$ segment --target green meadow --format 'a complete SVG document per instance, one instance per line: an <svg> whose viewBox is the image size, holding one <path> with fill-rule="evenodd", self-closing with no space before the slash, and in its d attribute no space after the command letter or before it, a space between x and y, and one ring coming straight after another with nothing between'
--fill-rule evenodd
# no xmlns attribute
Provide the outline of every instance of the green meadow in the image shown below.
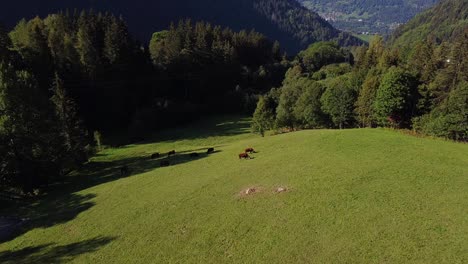
<svg viewBox="0 0 468 264"><path fill-rule="evenodd" d="M164 131L141 143L103 150L79 171L72 174L63 182L53 187L54 191L31 205L17 204L1 208L0 215L16 215L29 218L28 222L13 239L0 244L0 263L54 263L61 262L84 263L468 263L468 145L436 139L412 137L397 131L381 129L311 130L262 137L249 133L249 119L234 117L226 119L211 119L181 128ZM170 158L171 167L160 167L160 159L150 160L150 154L157 152L165 153L174 149L178 153ZM249 160L239 160L238 155L249 146L257 151ZM121 176L119 167L129 166L129 174ZM215 147L215 153L205 154L208 147ZM250 195L244 194L250 188L257 190ZM199 157L189 157L192 152L200 153ZM285 192L275 192L280 187L286 188Z"/></svg>

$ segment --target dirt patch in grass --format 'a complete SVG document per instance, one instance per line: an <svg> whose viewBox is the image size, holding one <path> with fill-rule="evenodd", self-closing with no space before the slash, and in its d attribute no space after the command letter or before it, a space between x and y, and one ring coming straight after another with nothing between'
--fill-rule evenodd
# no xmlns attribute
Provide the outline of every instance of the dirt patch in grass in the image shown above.
<svg viewBox="0 0 468 264"><path fill-rule="evenodd" d="M238 195L240 198L252 196L262 192L263 190L263 188L256 186L254 187L250 187L242 189L238 194Z"/></svg>
<svg viewBox="0 0 468 264"><path fill-rule="evenodd" d="M274 192L277 193L282 193L290 191L288 190L290 189L284 186L280 186L280 187L275 188Z"/></svg>

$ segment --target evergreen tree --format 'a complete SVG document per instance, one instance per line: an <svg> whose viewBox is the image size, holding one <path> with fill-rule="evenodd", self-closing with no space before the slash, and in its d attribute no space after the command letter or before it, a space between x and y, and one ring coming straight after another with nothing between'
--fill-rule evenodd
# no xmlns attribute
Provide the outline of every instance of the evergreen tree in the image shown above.
<svg viewBox="0 0 468 264"><path fill-rule="evenodd" d="M78 117L76 105L69 96L64 86L64 83L57 73L56 73L52 89L53 95L51 99L54 105L55 111L58 121L58 128L64 141L64 149L72 159L71 160L73 167L87 160L88 151L87 146L87 133L83 126L82 122Z"/></svg>
<svg viewBox="0 0 468 264"><path fill-rule="evenodd" d="M358 120L362 126L367 127L371 127L375 124L374 107L374 103L380 83L380 77L375 71L371 71L365 81L360 91L359 90L359 95L356 102L356 111Z"/></svg>
<svg viewBox="0 0 468 264"><path fill-rule="evenodd" d="M0 62L7 60L10 56L11 41L4 27L0 23Z"/></svg>
<svg viewBox="0 0 468 264"><path fill-rule="evenodd" d="M2 139L8 144L3 149L5 156L2 161L4 170L11 183L22 188L24 192L29 193L35 188L47 183L52 179L60 175L61 171L61 160L63 153L61 147L61 136L57 133L55 121L50 118L50 109L46 97L40 89L31 74L25 71L16 71L10 66L0 65L0 96L2 119L1 125Z"/></svg>
<svg viewBox="0 0 468 264"><path fill-rule="evenodd" d="M258 133L263 137L265 134L265 132L273 127L275 117L274 113L268 106L268 99L262 96L261 96L258 101L256 109L253 115L252 126L252 131Z"/></svg>
<svg viewBox="0 0 468 264"><path fill-rule="evenodd" d="M78 29L76 38L76 48L79 55L80 61L85 73L94 78L101 63L100 59L97 40L96 23L96 18L94 18L92 14L88 14L83 11L80 16L78 22Z"/></svg>

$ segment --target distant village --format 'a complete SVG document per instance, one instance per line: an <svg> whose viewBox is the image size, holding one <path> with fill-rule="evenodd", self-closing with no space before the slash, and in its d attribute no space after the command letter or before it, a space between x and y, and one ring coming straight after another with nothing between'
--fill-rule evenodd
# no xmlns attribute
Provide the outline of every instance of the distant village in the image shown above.
<svg viewBox="0 0 468 264"><path fill-rule="evenodd" d="M363 18L350 17L346 13L341 12L333 11L335 12L323 13L318 14L327 21L333 23L337 27L343 30L347 30L339 25L342 23L354 23L358 24L361 23L362 25L361 27L357 26L353 33L357 34L366 35L377 35L382 34L382 32L363 30L361 29L372 28L365 24L373 23L373 25L378 27L384 29L384 31L392 31L399 27L402 23L395 22L388 24L379 21L373 22L369 21Z"/></svg>

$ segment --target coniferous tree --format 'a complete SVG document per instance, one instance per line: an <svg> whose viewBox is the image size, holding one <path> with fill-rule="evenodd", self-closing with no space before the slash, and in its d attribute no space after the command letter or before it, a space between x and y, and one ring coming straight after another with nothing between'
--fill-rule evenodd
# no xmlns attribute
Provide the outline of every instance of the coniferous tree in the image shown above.
<svg viewBox="0 0 468 264"><path fill-rule="evenodd" d="M269 105L268 99L262 96L261 96L258 101L256 109L253 115L252 124L252 131L258 133L263 137L264 136L266 131L273 128L274 121L275 117L274 112L269 108L268 103Z"/></svg>
<svg viewBox="0 0 468 264"><path fill-rule="evenodd" d="M30 193L35 188L47 183L52 179L60 175L61 171L61 160L63 156L61 145L62 140L60 135L57 131L55 120L50 118L50 110L46 97L38 86L32 75L25 71L16 71L10 66L4 64L0 66L0 85L2 121L1 125L2 137L7 144L6 150L6 157L2 162L2 167L6 169L5 173L13 185L21 187L25 193Z"/></svg>
<svg viewBox="0 0 468 264"><path fill-rule="evenodd" d="M358 120L362 126L367 127L372 127L375 123L374 103L380 83L380 77L375 70L374 72L371 71L364 82L358 96L356 103L356 111Z"/></svg>
<svg viewBox="0 0 468 264"><path fill-rule="evenodd" d="M82 122L78 116L76 105L69 96L62 80L56 72L52 89L53 95L51 99L53 103L58 122L58 128L63 139L64 149L72 159L71 158L72 166L74 167L87 160L88 150L88 146L87 133L83 126Z"/></svg>

